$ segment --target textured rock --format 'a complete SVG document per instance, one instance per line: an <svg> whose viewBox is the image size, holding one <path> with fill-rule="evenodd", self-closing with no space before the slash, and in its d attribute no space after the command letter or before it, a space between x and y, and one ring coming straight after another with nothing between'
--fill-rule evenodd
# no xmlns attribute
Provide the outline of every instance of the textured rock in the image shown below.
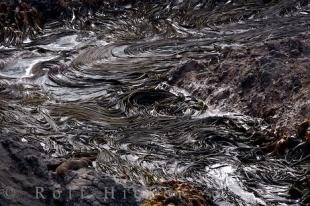
<svg viewBox="0 0 310 206"><path fill-rule="evenodd" d="M272 125L274 128L279 127L286 130L291 135L295 135L295 126L310 118L308 98L310 96L309 71L308 67L309 61L309 54L307 51L310 45L310 40L306 36L300 35L299 37L282 39L272 41L272 43L264 45L255 45L254 43L249 51L251 55L240 57L239 53L243 51L245 47L236 48L232 48L229 55L220 59L219 63L213 64L203 68L206 72L202 73L194 69L187 71L185 76L178 73L178 81L171 81L171 84L176 84L190 92L197 97L203 99L210 104L216 107L220 107L226 111L241 112L253 116L262 118ZM283 55L275 57L269 54L275 50ZM291 54L292 49L300 51L298 57ZM199 86L193 87L191 82L200 82ZM225 93L218 91L223 88L230 88ZM183 68L186 64L180 67ZM225 71L225 76L222 75Z"/></svg>
<svg viewBox="0 0 310 206"><path fill-rule="evenodd" d="M0 132L0 155L1 159L0 168L0 205L6 206L11 205L29 206L30 205L36 206L51 205L82 205L80 206L88 205L127 206L128 204L132 206L138 205L135 198L133 191L116 182L102 173L97 172L90 168L86 168L70 172L62 177L56 176L49 166L51 162L56 161L48 158L40 144L33 140L27 140L27 143L22 137L12 133ZM111 190L115 190L113 194L114 198L112 198Z"/></svg>

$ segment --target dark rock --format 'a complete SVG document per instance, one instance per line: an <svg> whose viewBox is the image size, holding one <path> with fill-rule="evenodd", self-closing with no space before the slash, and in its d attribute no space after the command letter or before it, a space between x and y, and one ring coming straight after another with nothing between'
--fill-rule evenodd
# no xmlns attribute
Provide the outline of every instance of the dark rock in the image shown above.
<svg viewBox="0 0 310 206"><path fill-rule="evenodd" d="M41 146L34 142L31 144L21 142L21 138L19 138L14 134L9 133L7 134L0 134L0 155L1 159L0 168L0 181L3 186L3 191L7 192L1 192L0 205L45 205L44 202L50 202L51 199L41 200L36 199L35 192L35 186L41 186L47 188L51 186L46 168L43 162L43 157L40 151Z"/></svg>
<svg viewBox="0 0 310 206"><path fill-rule="evenodd" d="M181 66L174 70L172 70L169 76L168 83L170 84L174 84L183 78L187 73L192 72L197 72L203 69L203 66L198 63L199 62L193 61L189 61L187 62Z"/></svg>
<svg viewBox="0 0 310 206"><path fill-rule="evenodd" d="M300 55L303 51L303 46L301 42L299 40L295 39L290 39L288 42L288 44L289 52L292 57L296 57Z"/></svg>
<svg viewBox="0 0 310 206"><path fill-rule="evenodd" d="M268 87L272 82L272 76L271 72L266 71L262 71L260 74L259 79L261 81L259 81L262 88Z"/></svg>
<svg viewBox="0 0 310 206"><path fill-rule="evenodd" d="M278 49L274 43L269 43L266 45L269 52L274 51L278 51Z"/></svg>
<svg viewBox="0 0 310 206"><path fill-rule="evenodd" d="M264 89L270 86L275 82L276 82L280 79L283 74L284 71L285 73L288 69L287 67L283 62L273 58L274 57L266 56L264 57L263 57L258 61L259 67L258 76L258 80L261 89Z"/></svg>
<svg viewBox="0 0 310 206"><path fill-rule="evenodd" d="M105 205L114 206L131 205L133 206L138 205L132 190L127 189L122 185L116 182L102 173L94 171L93 169L81 169L77 171L73 171L64 178L53 177L48 169L48 165L52 165L39 142L31 140L29 137L27 141L22 141L23 136L8 132L0 131L0 156L1 160L0 167L0 205L40 206L47 205L66 205L70 206L79 205ZM106 188L109 190L114 189L114 198L105 198ZM124 198L124 192L126 192L126 198ZM82 196L81 191L84 192Z"/></svg>
<svg viewBox="0 0 310 206"><path fill-rule="evenodd" d="M253 87L256 79L256 75L255 75L252 73L251 73L247 75L241 79L240 85L242 89L247 89Z"/></svg>
<svg viewBox="0 0 310 206"><path fill-rule="evenodd" d="M66 182L62 182L61 186L56 190L61 194L58 202L69 206L80 205L96 205L119 206L137 206L138 204L135 198L135 194L132 188L127 188L117 183L113 180L102 173L87 169L82 169L68 173L67 179L70 181Z"/></svg>

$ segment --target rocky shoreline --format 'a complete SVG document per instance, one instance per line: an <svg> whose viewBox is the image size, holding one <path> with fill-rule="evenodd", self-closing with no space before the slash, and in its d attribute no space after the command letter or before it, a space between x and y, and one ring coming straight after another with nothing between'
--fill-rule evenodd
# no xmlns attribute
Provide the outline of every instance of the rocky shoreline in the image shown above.
<svg viewBox="0 0 310 206"><path fill-rule="evenodd" d="M300 125L304 122L309 121L310 111L310 106L309 97L310 93L309 52L309 40L306 34L303 34L298 37L275 40L256 47L226 48L220 48L218 59L203 63L199 66L192 66L177 79L174 84L185 89L196 97L204 100L213 107L220 108L228 112L239 112L244 113L250 116L261 118L269 124L273 128L269 128L276 134L287 136L295 135ZM206 68L201 73L201 67ZM185 66L183 65L180 70Z"/></svg>
<svg viewBox="0 0 310 206"><path fill-rule="evenodd" d="M10 132L1 131L0 136L0 155L2 160L0 166L0 180L1 184L0 191L0 204L3 205L37 206L42 205L80 205L84 206L89 205L105 205L126 206L129 204L133 206L138 205L134 191L131 187L122 185L106 175L91 168L85 168L74 171L70 171L64 176L60 176L56 174L54 165L59 165L61 161L49 157L44 150L38 141L32 140L26 142L23 137Z"/></svg>
<svg viewBox="0 0 310 206"><path fill-rule="evenodd" d="M235 112L262 119L268 126L252 136L255 144L259 145L265 152L280 158L287 157L289 153L297 148L302 158L291 163L309 160L310 130L310 31L309 17L295 10L291 4L298 3L301 8L309 8L308 1L283 1L278 4L271 1L260 1L252 6L247 4L243 5L243 1L238 1L230 11L224 1L205 1L210 3L205 4L194 1L193 5L187 4L177 9L167 11L162 9L160 15L156 14L148 16L153 21L160 21L160 17L171 11L172 17L181 24L184 21L190 22L187 27L196 28L208 26L215 32L222 32L224 37L220 41L216 41L205 50L212 54L183 63L172 69L166 76L162 77L169 85L181 88L203 102L211 108L215 108L227 112ZM0 128L0 154L2 161L0 165L0 205L98 205L133 206L141 204L127 184L116 182L113 178L86 165L82 167L67 169L65 174L57 175L57 167L67 160L51 158L40 143L34 139L25 139L22 134L12 132L14 128ZM44 32L44 22L49 21L70 18L73 14L84 17L102 7L114 8L116 4L124 5L136 3L137 1L105 1L90 0L86 1L54 1L50 0L42 1L31 0L20 4L7 0L0 3L0 42L6 46L13 45L18 46L28 37L35 39ZM296 182L290 194L298 199L308 198L309 177L307 176L300 182ZM115 188L115 197L106 199L107 189ZM192 6L201 8L191 13L186 9ZM240 27L235 26L234 17L242 22ZM162 201L161 197L157 197L161 200L150 200L149 205ZM185 187L195 191L192 187L183 184L181 188ZM244 9L245 13L239 12L238 5ZM207 200L202 199L202 205L207 204ZM202 18L209 11L208 19ZM250 18L251 14L261 22ZM85 188L85 192L81 195L81 188ZM172 185L179 187L174 181ZM203 54L205 48L196 48L201 49ZM272 13L274 8L277 14ZM229 18L233 22L227 22ZM88 24L86 19L83 23ZM241 31L236 33L231 31ZM0 101L0 111L2 106ZM265 14L268 18L264 19Z"/></svg>

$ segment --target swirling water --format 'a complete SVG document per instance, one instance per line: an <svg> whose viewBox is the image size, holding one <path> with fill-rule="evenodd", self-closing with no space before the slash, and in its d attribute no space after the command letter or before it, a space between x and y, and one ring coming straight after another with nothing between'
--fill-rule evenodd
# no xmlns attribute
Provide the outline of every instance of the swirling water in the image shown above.
<svg viewBox="0 0 310 206"><path fill-rule="evenodd" d="M253 35L244 42L249 32L256 33L262 23L254 20L249 25L239 24L231 24L216 31L208 27L199 30L182 26L170 20L152 24L142 17L133 18L125 15L121 18L115 18L113 14L106 13L93 18L92 26L88 28L76 29L78 22L62 25L53 22L47 25L43 36L31 41L26 41L19 47L1 47L0 78L0 102L1 124L7 129L23 134L22 142L32 138L40 141L45 150L53 157L61 157L75 153L99 150L100 154L96 164L96 169L102 170L116 178L123 179L143 186L145 190L156 191L156 182L175 179L189 182L200 186L213 195L214 202L220 205L245 205L298 204L287 197L288 181L299 173L285 165L282 160L270 157L263 153L259 147L254 145L250 135L264 126L260 120L236 113L226 113L217 108L208 107L203 100L196 99L181 89L168 83L169 72L190 60L206 60L218 55L213 45L226 44L237 47L259 41L268 35L281 35L280 28L272 31L272 26L267 34ZM231 37L240 40L238 44L229 44ZM290 20L294 22L293 16Z"/></svg>

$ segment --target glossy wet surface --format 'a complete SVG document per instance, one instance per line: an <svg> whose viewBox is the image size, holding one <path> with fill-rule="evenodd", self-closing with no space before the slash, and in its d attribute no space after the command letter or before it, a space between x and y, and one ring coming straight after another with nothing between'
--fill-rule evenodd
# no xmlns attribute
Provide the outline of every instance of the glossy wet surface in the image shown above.
<svg viewBox="0 0 310 206"><path fill-rule="evenodd" d="M256 119L236 113L225 113L219 108L211 108L201 100L193 98L185 91L170 83L171 71L191 60L202 61L218 57L216 46L241 47L268 37L273 38L284 33L295 22L295 17L288 17L288 26L272 30L272 20L268 25L264 24L265 20L234 23L218 27L220 31L215 31L207 27L200 30L187 28L171 20L164 21L154 26L141 17L134 19L129 11L120 18L107 14L94 17L92 27L80 30L75 29L76 22L63 26L52 23L47 26L45 34L37 39L25 43L20 47L2 47L0 66L0 105L1 123L4 129L13 130L24 135L23 141L32 138L38 140L51 157L61 157L75 153L100 150L100 154L96 163L96 169L101 170L117 178L143 185L145 189L155 192L158 188L152 186L163 180L180 180L200 186L213 195L215 204L224 205L267 205L276 204L291 205L297 203L289 198L287 193L290 181L302 174L283 160L269 156L253 143L252 134L268 126ZM302 18L309 19L308 15L298 14Z"/></svg>

